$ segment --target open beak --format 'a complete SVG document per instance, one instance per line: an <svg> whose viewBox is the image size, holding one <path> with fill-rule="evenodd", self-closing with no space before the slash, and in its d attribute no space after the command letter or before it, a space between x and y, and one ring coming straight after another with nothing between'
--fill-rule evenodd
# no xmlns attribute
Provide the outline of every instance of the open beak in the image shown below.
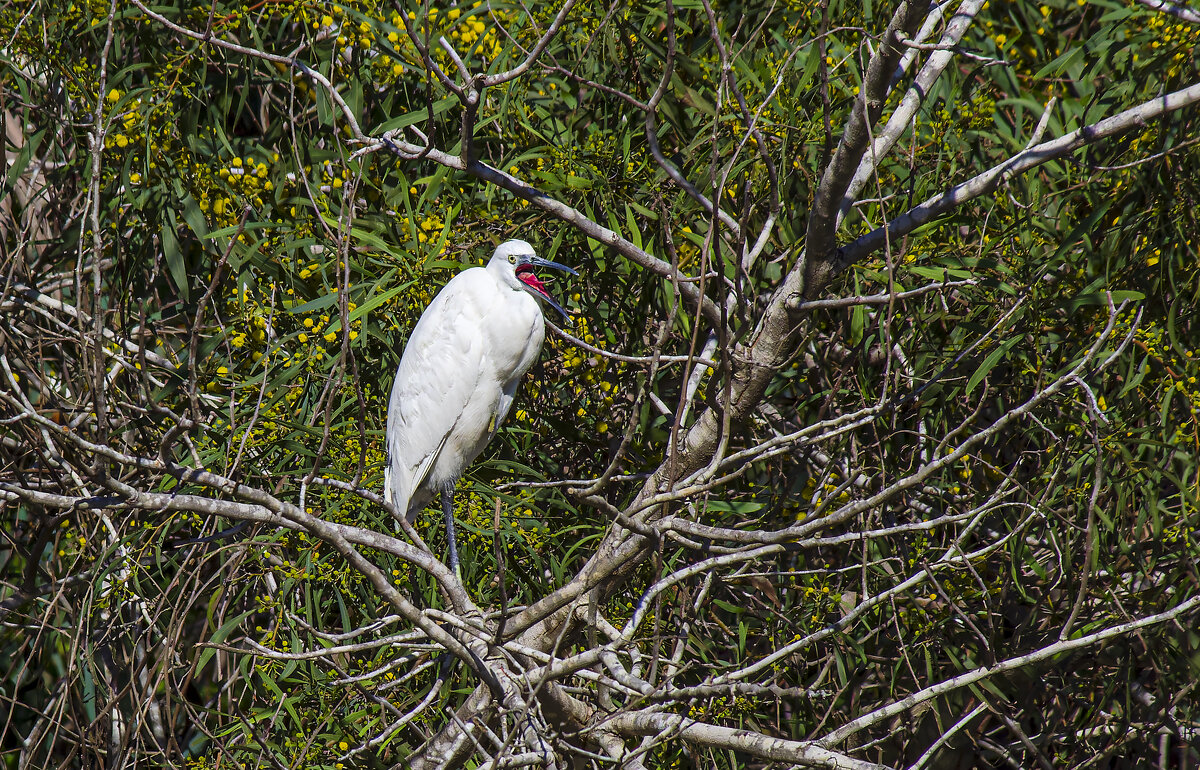
<svg viewBox="0 0 1200 770"><path fill-rule="evenodd" d="M568 266L535 256L529 256L521 261L517 268L516 272L518 279L522 281L530 292L535 294L561 314L565 318L569 317L567 313L550 294L543 283L534 272L534 268L544 267L563 271L574 275L578 275L577 271Z"/></svg>
<svg viewBox="0 0 1200 770"><path fill-rule="evenodd" d="M532 265L536 267L545 267L567 272L573 275L579 275L576 270L566 265L548 260L535 256L531 256L528 261Z"/></svg>

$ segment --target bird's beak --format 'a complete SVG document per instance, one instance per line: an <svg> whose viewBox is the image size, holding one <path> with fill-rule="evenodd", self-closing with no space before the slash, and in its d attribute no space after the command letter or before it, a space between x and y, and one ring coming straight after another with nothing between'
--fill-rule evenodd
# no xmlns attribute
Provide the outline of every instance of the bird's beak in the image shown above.
<svg viewBox="0 0 1200 770"><path fill-rule="evenodd" d="M564 319L570 318L565 310L547 293L543 292L542 297L543 300L561 314Z"/></svg>
<svg viewBox="0 0 1200 770"><path fill-rule="evenodd" d="M543 284L531 270L523 273L518 269L518 277L526 286L531 293L536 293L538 297L559 312L565 319L569 317L567 313L548 292ZM574 275L578 275L577 271L570 267L562 264L531 255L522 261L522 266L527 265L532 268L544 267L564 271Z"/></svg>
<svg viewBox="0 0 1200 770"><path fill-rule="evenodd" d="M566 265L548 260L535 256L531 256L528 261L532 265L536 267L545 267L560 270L575 275L579 275L576 270Z"/></svg>

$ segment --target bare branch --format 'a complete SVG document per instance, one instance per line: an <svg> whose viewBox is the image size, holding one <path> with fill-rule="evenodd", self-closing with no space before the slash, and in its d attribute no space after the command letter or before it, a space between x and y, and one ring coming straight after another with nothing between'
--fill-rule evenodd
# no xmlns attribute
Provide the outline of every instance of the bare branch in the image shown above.
<svg viewBox="0 0 1200 770"><path fill-rule="evenodd" d="M840 770L887 770L886 766L854 759L847 755L831 751L816 743L787 740L691 720L685 717L669 714L642 712L616 715L602 723L605 728L629 735L653 735L669 730L686 740L702 746L739 751L777 762L791 762L804 767L816 767Z"/></svg>
<svg viewBox="0 0 1200 770"><path fill-rule="evenodd" d="M1200 82L1134 107L1054 139L1034 145L991 168L939 195L929 199L882 227L876 229L839 249L832 270L839 272L868 254L881 248L887 239L898 239L923 224L969 201L991 193L1010 178L1049 161L1068 155L1085 146L1145 125L1153 119L1188 107L1200 101Z"/></svg>

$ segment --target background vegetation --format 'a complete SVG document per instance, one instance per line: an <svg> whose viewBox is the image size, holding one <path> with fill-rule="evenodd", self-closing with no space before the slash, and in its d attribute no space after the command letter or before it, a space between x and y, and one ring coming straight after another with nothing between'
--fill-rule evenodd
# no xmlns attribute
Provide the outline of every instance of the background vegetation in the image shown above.
<svg viewBox="0 0 1200 770"><path fill-rule="evenodd" d="M6 172L0 192L0 699L4 713L0 752L7 767L673 766L684 767L1193 767L1200 763L1199 331L1200 11L1158 0L1054 0L1014 3L601 3L208 2L0 1L0 83ZM434 511L400 534L381 499L386 401L408 331L440 285L513 236L581 272L550 287L573 317L547 344L505 428L460 484L462 582L437 564L446 543ZM202 540L241 521L234 536Z"/></svg>

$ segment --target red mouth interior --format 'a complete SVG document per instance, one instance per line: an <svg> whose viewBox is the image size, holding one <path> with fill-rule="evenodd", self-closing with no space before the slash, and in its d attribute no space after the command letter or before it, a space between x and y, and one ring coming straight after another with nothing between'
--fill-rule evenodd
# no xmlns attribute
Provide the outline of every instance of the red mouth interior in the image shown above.
<svg viewBox="0 0 1200 770"><path fill-rule="evenodd" d="M519 265L516 270L516 274L519 280L531 287L549 299L553 299L533 270L533 267L529 265Z"/></svg>

